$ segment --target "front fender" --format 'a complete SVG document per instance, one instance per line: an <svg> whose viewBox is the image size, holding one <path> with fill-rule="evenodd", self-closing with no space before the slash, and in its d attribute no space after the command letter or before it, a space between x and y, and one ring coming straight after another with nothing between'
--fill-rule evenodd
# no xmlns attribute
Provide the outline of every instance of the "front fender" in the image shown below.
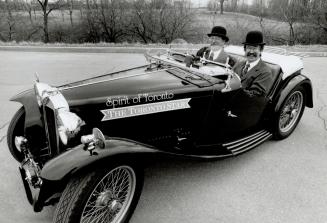
<svg viewBox="0 0 327 223"><path fill-rule="evenodd" d="M77 146L65 152L51 160L45 164L41 171L41 178L47 180L54 181L63 180L68 174L73 174L79 170L86 167L101 161L109 162L108 158L112 158L118 155L125 155L157 153L164 153L154 148L132 141L120 139L110 139L105 141L105 148L103 149L96 148L93 152L97 155L92 155L87 151L84 150L82 145Z"/></svg>
<svg viewBox="0 0 327 223"><path fill-rule="evenodd" d="M21 103L24 107L25 111L25 129L36 125L39 126L43 126L41 118L41 114L37 102L34 90L33 89L29 89L16 95L11 98L10 97L10 101L13 101Z"/></svg>
<svg viewBox="0 0 327 223"><path fill-rule="evenodd" d="M277 112L280 108L283 102L291 91L297 86L303 86L306 92L306 106L312 108L313 106L313 102L312 85L310 79L303 75L298 75L293 77L289 80L285 80L287 81L280 91L276 100L276 105L274 111Z"/></svg>

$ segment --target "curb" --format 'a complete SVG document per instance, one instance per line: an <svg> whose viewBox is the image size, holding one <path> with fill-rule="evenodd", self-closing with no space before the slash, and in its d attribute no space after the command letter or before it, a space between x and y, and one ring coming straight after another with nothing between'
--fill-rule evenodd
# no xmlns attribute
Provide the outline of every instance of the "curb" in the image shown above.
<svg viewBox="0 0 327 223"><path fill-rule="evenodd" d="M327 57L327 52L287 52L291 55L302 57Z"/></svg>
<svg viewBox="0 0 327 223"><path fill-rule="evenodd" d="M59 47L37 46L0 46L0 51L11 51L34 52L49 52L72 53L132 53L143 54L147 51L157 49L157 50L164 49L169 49L168 45L166 48L160 47L63 47L57 46ZM297 56L302 57L327 57L327 52L294 52L283 50L283 53L279 52L275 52L276 50L272 48L267 48L267 52L278 53ZM174 47L171 49L186 51L193 51L198 50L193 48L186 48Z"/></svg>
<svg viewBox="0 0 327 223"><path fill-rule="evenodd" d="M149 50L158 49L156 50L165 49L169 49L168 45L166 48L160 47L106 47L58 47L36 46L0 46L0 51L12 51L33 52L47 52L76 53L133 53L142 54ZM179 50L192 51L197 49L183 48L175 48L175 47L171 49Z"/></svg>

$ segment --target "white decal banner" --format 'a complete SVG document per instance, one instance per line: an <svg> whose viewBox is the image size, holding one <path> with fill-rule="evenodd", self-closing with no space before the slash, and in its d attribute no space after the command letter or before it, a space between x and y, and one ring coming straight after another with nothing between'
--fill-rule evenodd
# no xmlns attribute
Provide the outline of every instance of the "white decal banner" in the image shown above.
<svg viewBox="0 0 327 223"><path fill-rule="evenodd" d="M189 102L192 98L185 98L187 99L182 99L153 103L138 105L119 108L117 108L102 110L101 111L104 115L104 116L101 121L105 121L117 119L137 116L156 113L170 111L190 108Z"/></svg>

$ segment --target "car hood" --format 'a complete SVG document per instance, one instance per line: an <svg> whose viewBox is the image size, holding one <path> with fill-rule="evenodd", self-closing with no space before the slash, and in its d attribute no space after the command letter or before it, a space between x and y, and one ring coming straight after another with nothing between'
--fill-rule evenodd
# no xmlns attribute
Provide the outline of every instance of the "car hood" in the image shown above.
<svg viewBox="0 0 327 223"><path fill-rule="evenodd" d="M137 73L135 69L133 73L125 73L124 75L116 77L109 77L105 80L99 80L95 79L85 83L81 82L71 86L68 85L59 87L59 88L71 107L82 105L102 104L108 107L118 107L130 104L136 104L159 101L168 99L172 100L184 97L196 96L212 94L212 87L213 83L203 78L192 76L189 73L174 69L165 69L156 71L146 72Z"/></svg>

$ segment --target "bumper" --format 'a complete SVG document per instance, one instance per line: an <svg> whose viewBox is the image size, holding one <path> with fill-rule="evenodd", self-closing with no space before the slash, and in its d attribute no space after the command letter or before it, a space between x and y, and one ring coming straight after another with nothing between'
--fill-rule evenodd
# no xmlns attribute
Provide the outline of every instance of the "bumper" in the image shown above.
<svg viewBox="0 0 327 223"><path fill-rule="evenodd" d="M46 206L51 205L57 202L59 198L60 197L54 197L54 195L58 192L62 191L64 185L60 182L56 182L45 180L43 178L43 181L41 187L37 189L34 188L27 182L26 177L25 171L20 167L19 166L19 170L23 184L28 202L33 206L33 211L38 212L42 211L43 207Z"/></svg>

